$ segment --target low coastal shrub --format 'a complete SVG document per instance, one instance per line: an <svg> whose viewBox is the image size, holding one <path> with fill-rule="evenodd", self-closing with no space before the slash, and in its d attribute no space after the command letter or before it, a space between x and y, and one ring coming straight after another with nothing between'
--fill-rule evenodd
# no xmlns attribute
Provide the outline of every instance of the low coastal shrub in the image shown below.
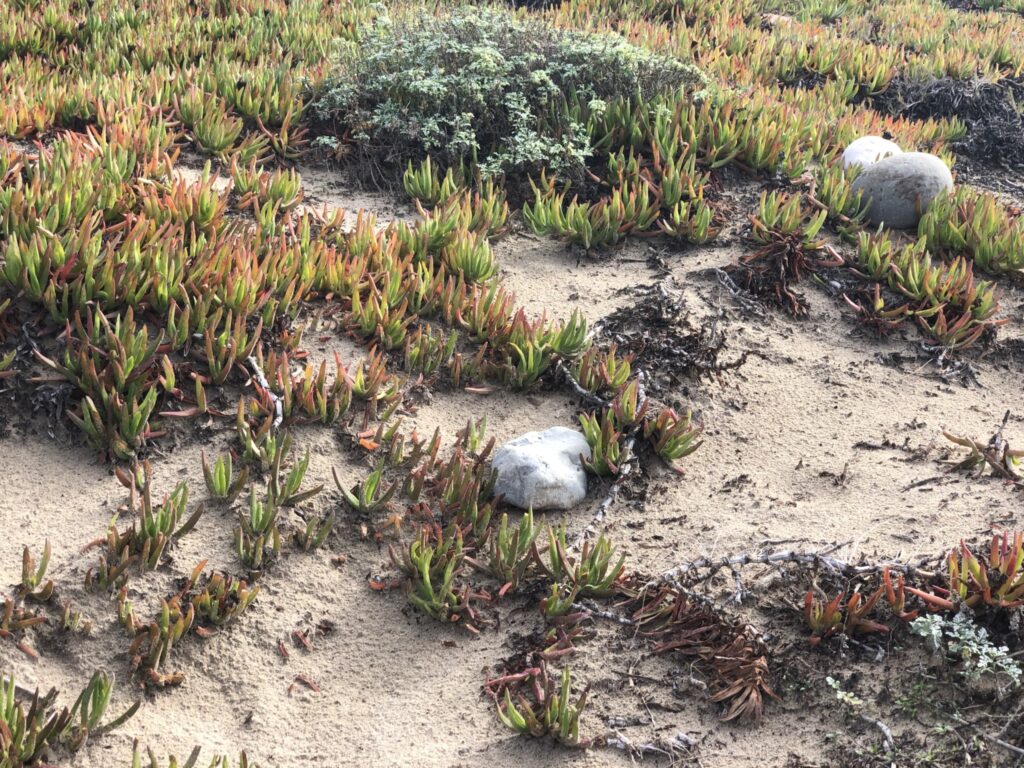
<svg viewBox="0 0 1024 768"><path fill-rule="evenodd" d="M366 27L357 42L346 44L331 75L318 87L314 108L327 144L344 137L374 160L400 167L427 154L444 167L475 165L485 176L540 171L569 179L581 177L593 147L587 117L600 112L614 99L645 99L683 89L693 92L706 88L706 79L694 65L633 46L620 36L564 30L509 11L489 7L467 6L431 14L382 17Z"/></svg>

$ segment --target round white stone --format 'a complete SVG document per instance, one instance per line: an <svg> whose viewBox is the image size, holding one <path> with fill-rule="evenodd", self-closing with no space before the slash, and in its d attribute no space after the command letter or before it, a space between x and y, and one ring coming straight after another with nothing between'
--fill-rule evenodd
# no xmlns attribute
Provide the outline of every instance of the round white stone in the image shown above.
<svg viewBox="0 0 1024 768"><path fill-rule="evenodd" d="M868 218L873 225L883 224L896 229L906 229L916 227L921 216L940 192L953 189L953 181L950 169L939 157L927 153L913 152L890 156L865 168L852 183L853 192L863 191L863 200L869 201Z"/></svg>
<svg viewBox="0 0 1024 768"><path fill-rule="evenodd" d="M866 136L854 140L843 152L842 159L844 168L856 165L866 167L874 164L888 156L902 154L901 148L893 142L878 136Z"/></svg>
<svg viewBox="0 0 1024 768"><path fill-rule="evenodd" d="M503 445L496 452L491 466L498 472L494 493L503 496L508 503L523 509L570 509L586 497L587 481L581 458L589 459L591 454L589 444L580 432L564 427L554 427L542 432L529 432Z"/></svg>

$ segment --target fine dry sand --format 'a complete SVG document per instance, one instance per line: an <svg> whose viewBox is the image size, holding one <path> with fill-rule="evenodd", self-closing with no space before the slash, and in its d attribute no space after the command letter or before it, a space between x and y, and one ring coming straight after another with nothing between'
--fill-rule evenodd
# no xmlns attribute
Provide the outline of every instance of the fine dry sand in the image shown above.
<svg viewBox="0 0 1024 768"><path fill-rule="evenodd" d="M92 623L92 633L36 643L39 660L30 660L9 642L0 642L0 665L25 686L76 691L96 668L118 675L114 712L142 695L143 708L125 727L91 742L66 764L84 768L129 765L132 739L182 759L198 744L207 758L244 749L262 766L621 766L631 759L613 748L575 752L513 735L500 724L481 688L487 671L513 652L513 638L540 626L535 607L500 609L501 625L476 636L429 621L410 609L400 591L371 592L366 577L391 573L385 546L363 539L330 479L332 466L346 484L356 482L368 472L331 428L295 429L296 450L311 449L308 485L324 483L326 491L290 516L337 509L340 521L324 548L310 555L291 551L264 581L258 602L235 624L204 642L194 638L178 647L171 666L187 674L181 688L145 696L129 676L126 638L117 624L113 600L82 589L83 574L96 557L82 547L102 534L127 492L71 431L48 436L46 421L8 412L0 449L0 581L17 583L23 546L38 551L48 537L54 553L50 571L62 599L72 599ZM1006 436L1024 444L1019 363L999 354L976 362L980 387L944 381L916 350L915 334L882 341L862 334L842 301L811 284L801 286L811 306L810 319L798 322L772 310L761 316L744 311L708 271L735 258L741 243L735 231L715 246L680 250L660 241L634 241L603 260L583 259L560 243L514 234L495 247L505 279L529 313L565 317L576 307L592 322L637 302L633 287L658 284L676 295L692 325L715 318L727 338L725 360L753 350L746 364L716 380L686 381L661 399L692 408L707 427L704 446L685 461L681 478L659 465L645 466L646 492L622 494L602 525L628 553L627 567L652 574L689 559L785 546L813 551L833 542L851 542L839 555L908 558L939 553L961 538L984 534L993 526L1020 527L1020 495L995 480L947 473L939 462L951 455L941 429L986 439L1012 408ZM693 672L668 659L650 659L640 643L601 622L572 663L575 677L591 684L591 706L583 717L585 735L618 734L635 742L691 740L703 767L768 766L828 764L820 734L843 727L835 707L791 693L768 705L760 726L721 725L716 707L688 682ZM489 432L499 443L529 430L575 423L578 402L564 389L527 394L439 392L403 418L423 435L440 426L448 444L467 419L487 415ZM201 560L233 570L232 512L212 503L196 528L174 551L171 570L131 579L137 614L148 617L176 580ZM215 455L232 439L233 419L164 442L152 457L158 495L187 479L195 502L205 498L199 450ZM376 208L382 222L411 213L406 206L340 187L327 170L305 172L308 203ZM587 503L564 516L574 533L587 525L608 489L593 479ZM1003 308L1012 318L1002 337L1018 334L1023 296L1011 286L1004 291ZM347 363L358 359L360 348L329 328L332 338L313 353L340 351ZM895 656L879 665L858 664L882 682ZM772 617L750 605L733 609L770 625ZM309 631L311 651L292 640L294 630ZM319 692L295 681L298 675L315 682Z"/></svg>

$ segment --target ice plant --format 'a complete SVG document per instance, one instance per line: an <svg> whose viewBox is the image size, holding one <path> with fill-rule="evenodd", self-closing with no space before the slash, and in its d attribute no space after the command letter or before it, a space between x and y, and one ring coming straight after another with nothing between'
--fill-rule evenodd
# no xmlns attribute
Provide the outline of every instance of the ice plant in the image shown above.
<svg viewBox="0 0 1024 768"><path fill-rule="evenodd" d="M668 214L659 221L659 226L666 235L696 245L703 245L716 238L720 230L714 209L702 198L687 200L681 200L673 205Z"/></svg>
<svg viewBox="0 0 1024 768"><path fill-rule="evenodd" d="M152 497L152 471L148 461L142 464L141 471L132 474L126 481L130 489L129 506L136 518L130 527L123 531L117 530L116 520L112 520L106 538L99 541L106 547L95 575L100 587L106 588L117 583L125 574L125 568L136 562L142 572L152 570L160 565L169 549L182 537L192 530L204 512L204 507L201 503L190 516L186 517L188 487L185 481L180 482L159 504L154 504ZM91 583L93 570L86 577L87 583Z"/></svg>
<svg viewBox="0 0 1024 768"><path fill-rule="evenodd" d="M414 168L411 159L403 176L403 185L406 192L410 197L428 206L433 206L444 200L448 199L460 189L460 185L456 180L453 168L449 167L442 177L429 155L424 162L420 164L418 168Z"/></svg>
<svg viewBox="0 0 1024 768"><path fill-rule="evenodd" d="M310 455L308 447L303 458L293 464L286 474L282 470L281 464L284 457L283 451L276 456L271 471L268 491L268 495L274 505L279 506L292 507L315 496L323 490L323 484L304 490L300 490L303 481L309 466Z"/></svg>
<svg viewBox="0 0 1024 768"><path fill-rule="evenodd" d="M680 471L674 462L689 455L698 449L702 443L699 438L703 430L702 426L693 424L691 411L681 416L671 409L666 409L659 412L656 417L647 419L644 425L644 434L657 454L675 470Z"/></svg>
<svg viewBox="0 0 1024 768"><path fill-rule="evenodd" d="M603 351L594 346L587 348L576 363L574 373L577 380L583 388L595 394L605 391L619 392L629 380L632 373L631 364L633 358L632 354L622 357L617 354L617 345L613 344Z"/></svg>
<svg viewBox="0 0 1024 768"><path fill-rule="evenodd" d="M48 538L45 543L42 555L37 564L28 547L24 548L23 553L21 585L18 591L18 599L29 599L39 602L46 602L53 596L54 586L52 580L44 581L51 554L51 546Z"/></svg>
<svg viewBox="0 0 1024 768"><path fill-rule="evenodd" d="M1011 609L1024 605L1024 532L1017 532L1012 539L1005 530L1001 535L994 535L990 545L987 559L976 556L965 543L961 542L959 548L951 552L948 557L950 594L956 596L968 607L977 609L985 606L994 608Z"/></svg>
<svg viewBox="0 0 1024 768"><path fill-rule="evenodd" d="M239 526L234 529L234 537L236 550L240 560L254 577L265 569L265 562L280 554L281 542L280 530L277 521L280 509L276 504L273 495L268 494L265 500L258 499L255 487L251 487L248 514L238 511Z"/></svg>
<svg viewBox="0 0 1024 768"><path fill-rule="evenodd" d="M621 390L613 401L610 408L617 428L624 431L642 421L647 414L649 402L642 394L642 389L638 379L633 379Z"/></svg>
<svg viewBox="0 0 1024 768"><path fill-rule="evenodd" d="M333 528L336 518L335 514L332 510L325 518L313 517L307 522L305 527L296 531L294 535L296 544L304 551L309 552L318 549L326 540Z"/></svg>
<svg viewBox="0 0 1024 768"><path fill-rule="evenodd" d="M541 668L536 678L534 700L530 701L523 695L518 695L514 701L509 688L505 689L503 701L498 704L498 716L502 723L517 733L538 737L548 735L568 746L584 746L579 737L579 720L587 701L587 689L573 699L571 671L567 667L562 670L559 683L550 678L545 668Z"/></svg>
<svg viewBox="0 0 1024 768"><path fill-rule="evenodd" d="M813 591L808 591L805 596L804 603L804 615L806 623L812 632L811 645L817 645L823 640L840 631L843 624L843 619L840 606L844 597L842 593L827 602L823 602L816 598Z"/></svg>
<svg viewBox="0 0 1024 768"><path fill-rule="evenodd" d="M534 523L532 511L527 511L522 517L518 526L512 529L508 523L508 514L503 514L498 529L491 529L488 541L488 559L486 564L471 560L472 564L488 572L502 584L498 594L502 596L516 589L534 563L532 551L534 542L540 530Z"/></svg>
<svg viewBox="0 0 1024 768"><path fill-rule="evenodd" d="M81 748L91 734L99 734L115 729L129 720L138 710L142 702L138 700L116 719L106 724L100 725L108 707L114 684L114 677L101 672L95 672L69 711L71 720L62 734L62 740L72 751Z"/></svg>
<svg viewBox="0 0 1024 768"><path fill-rule="evenodd" d="M374 514L385 508L398 489L398 482L394 481L385 487L384 480L384 463L380 462L374 471L369 474L366 479L352 490L347 489L339 479L336 470L332 470L335 482L350 507L359 512L366 515Z"/></svg>
<svg viewBox="0 0 1024 768"><path fill-rule="evenodd" d="M231 453L222 454L216 458L212 469L206 460L205 452L201 452L202 467L207 488L210 493L215 499L224 500L229 504L234 502L248 481L248 467L243 467L240 473L235 477L233 470Z"/></svg>
<svg viewBox="0 0 1024 768"><path fill-rule="evenodd" d="M585 540L581 551L577 558L573 558L568 552L564 527L557 529L548 528L547 563L542 563L553 579L569 584L584 597L607 597L613 594L617 583L624 574L625 555L621 554L615 560L615 547L611 541L603 535L599 536L596 541Z"/></svg>
<svg viewBox="0 0 1024 768"><path fill-rule="evenodd" d="M443 533L424 527L403 554L401 564L408 576L406 591L409 602L424 613L440 621L448 623L459 623L472 632L477 631L474 622L477 616L470 603L486 596L472 591L468 584L459 587L455 579L461 574L465 558L461 531L452 528ZM392 549L392 560L397 560Z"/></svg>
<svg viewBox="0 0 1024 768"><path fill-rule="evenodd" d="M612 411L605 409L599 417L596 413L581 414L579 418L586 439L591 450L591 456L583 462L585 468L599 476L614 475L618 473L622 458L621 434L616 428L615 418Z"/></svg>
<svg viewBox="0 0 1024 768"><path fill-rule="evenodd" d="M548 335L548 345L553 353L564 359L576 358L585 349L587 342L587 322L580 311L573 309L568 320L555 326Z"/></svg>

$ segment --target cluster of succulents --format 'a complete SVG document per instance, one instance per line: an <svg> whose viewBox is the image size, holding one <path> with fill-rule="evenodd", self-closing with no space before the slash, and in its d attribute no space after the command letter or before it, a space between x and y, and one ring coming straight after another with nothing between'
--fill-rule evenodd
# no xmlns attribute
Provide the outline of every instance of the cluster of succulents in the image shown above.
<svg viewBox="0 0 1024 768"><path fill-rule="evenodd" d="M1024 605L1024 532L994 534L984 555L978 555L964 541L947 553L945 574L928 575L896 573L884 566L873 572L848 595L842 592L829 598L812 590L806 593L804 607L805 620L812 633L811 644L817 645L827 638L837 635L851 636L890 632L893 620L910 622L922 615L933 613L951 616L966 610L981 618L1001 614L1007 617Z"/></svg>
<svg viewBox="0 0 1024 768"><path fill-rule="evenodd" d="M7 5L0 12L0 83L10 96L0 110L0 133L13 138L41 137L51 131L95 125L106 131L116 126L159 127L160 141L174 141L181 135L205 153L251 160L269 156L290 157L305 144L301 122L310 98L302 80L319 77L335 40L355 38L357 27L378 13L369 1L340 5L319 0L296 3L254 1L215 6L208 13L182 0L153 0L127 10L115 2L58 1Z"/></svg>
<svg viewBox="0 0 1024 768"><path fill-rule="evenodd" d="M39 360L73 384L81 395L80 410L70 416L97 449L118 459L130 459L163 431L153 424L158 419L211 416L208 389L250 378L253 359L265 382L245 418L282 417L285 424L301 421L337 422L355 402L383 412L395 406L402 387L396 377L385 372L384 353L404 348L409 373L450 373L453 383L495 379L518 389L534 386L556 357L570 359L584 351L585 328L576 317L567 323L528 320L494 277L496 265L489 241L503 230L508 207L493 184L451 195L411 225L396 223L378 231L373 220L360 215L346 232L343 213L327 219L293 207L301 192L288 174L261 172L244 181L236 167L235 190L218 189L209 171L190 185L173 174L173 156L163 153L144 168L132 149L71 134L36 152L15 151L8 193L2 200L5 255L1 282L25 317L39 307L61 339L40 344ZM381 352L350 372L338 361L331 377L325 364L295 368L289 356L302 339L295 322L305 303L320 297L342 302L348 327ZM248 228L226 214L233 200L253 217ZM475 348L459 345L457 331L465 331L481 343ZM426 323L452 325L452 333L437 335Z"/></svg>
<svg viewBox="0 0 1024 768"><path fill-rule="evenodd" d="M158 434L157 413L206 415L208 384L224 385L254 353L266 361L296 346L301 337L291 328L305 301L318 295L341 299L355 331L383 350L407 349L407 369L439 372L442 358L460 381L495 377L515 387L531 387L550 364L543 329L528 324L493 290L496 262L488 242L505 231L509 208L500 187L471 167L408 166L404 184L427 207L418 225L397 224L380 232L363 216L346 232L340 214L326 220L300 208L301 183L294 171L260 171L269 152L290 158L301 146L309 91L298 85L303 76L324 77L326 40L354 37L376 11L360 3L343 9L311 2L254 13L248 5L200 17L169 0L117 17L114 27L101 30L70 0L53 11L8 9L6 70L35 71L42 81L4 107L32 119L5 132L12 138L83 126L37 150L2 146L4 314L18 313L16 298L42 306L52 323L73 328L57 355L40 354L83 395L73 418L95 446L119 459L131 458ZM963 134L963 125L886 119L856 101L882 91L892 77L919 71L925 58L948 74L956 55L974 59L973 74L1006 74L1018 59L1011 43L995 44L990 21L978 22L976 43L951 50L939 40L919 53L912 35L934 36L933 27L893 25L896 10L879 15L870 31L851 9L834 19L807 10L767 28L747 0L731 0L708 7L686 2L673 12L689 21L683 40L665 35L661 6L616 9L626 37L673 56L686 49L724 88L695 97L687 90L566 102L567 117L586 131L591 149L587 171L604 191L596 195L541 175L522 213L530 228L593 248L612 246L629 234L659 231L696 244L712 239L723 221L711 190L713 170L728 164L797 179L814 161L829 169L842 143L864 130L888 131L908 145L936 149ZM1015 270L1020 250L1016 219L992 198L961 188L921 223L931 249L944 255L963 254L987 272ZM927 298L913 285L907 310L937 344L965 347L992 328L996 306L989 284L977 284L958 267L943 295ZM270 382L294 418L298 386L303 417L333 422L347 410L350 394L340 367L329 386L323 369L285 376L286 358L277 362ZM190 185L174 174L174 160L183 137L229 164L234 187L220 192L208 171ZM424 336L422 322L435 317L493 340L484 354L464 352L453 335ZM816 189L831 214L857 222L858 205L826 171ZM145 64L150 77L114 80L109 73L112 52L125 47L129 63ZM593 22L583 3L566 3L550 16L550 24L588 28ZM900 310L877 300L854 302L868 317ZM224 29L251 31L244 44L219 45ZM249 213L252 228L238 228L229 209ZM801 259L786 258L782 273L798 278ZM799 312L798 297L782 285L779 298ZM37 63L60 45L62 66ZM282 35L258 55L248 46L274 35ZM755 223L754 238L762 241L772 222ZM757 83L758 93L739 98L739 86ZM815 214L803 214L808 232L820 225ZM779 220L779 237L788 237L788 223ZM4 353L4 375L16 362ZM795 252L807 252L813 234Z"/></svg>
<svg viewBox="0 0 1024 768"><path fill-rule="evenodd" d="M251 607L289 540L302 552L322 547L335 527L336 511L289 521L290 510L323 490L304 486L310 458L292 451L292 427L334 424L373 465L355 486L336 481L348 511L389 548L409 603L432 618L477 632L488 627L491 609L512 593L538 595L544 629L530 665L489 683L501 721L515 731L577 745L586 692L576 694L568 665L589 617L580 600L625 599L631 625L658 650L696 658L715 673L712 695L730 718L758 718L771 689L762 638L677 589L639 590L618 549L604 535L570 547L565 528L546 525L529 512L514 523L494 497L485 422L469 423L447 459L438 433L428 440L400 428L407 385L528 389L565 382L587 405L579 420L591 451L586 470L617 482L644 446L673 466L700 446L702 427L686 412L657 407L631 357L592 339L582 315L530 317L502 282L494 245L516 222L510 199L529 229L594 252L645 234L696 245L712 241L727 223L730 203L719 193L727 168L771 181L750 217L752 251L729 269L742 285L801 316L807 305L791 286L808 274L845 264L825 236L830 228L857 248L852 274L863 283L846 298L863 323L884 332L911 320L937 349L961 350L991 338L1000 323L997 284L1024 264L1024 235L1018 211L966 185L935 200L911 242L864 230L864 208L837 156L851 138L874 133L945 156L967 129L957 118L912 120L870 108L895 82L940 77L1001 81L1024 69L1024 23L995 0L968 24L948 10L914 1L775 2L769 17L755 0L603 2L567 0L543 16L553 50L570 64L583 54L624 56L646 88L628 89L614 78L535 100L552 126L512 102L517 134L480 162L458 114L416 129L450 128L463 143L457 157L439 158L437 136L419 136L424 152L395 174L420 216L381 227L371 215L309 210L294 162L318 140L339 159L381 151L362 126L323 120L324 89L337 77L337 41L387 42L394 27L369 0L242 0L200 8L187 0L59 0L5 4L0 17L0 381L21 386L59 378L75 393L67 416L97 452L131 469L117 471L129 491L127 528L112 520L86 584L115 594L134 669L148 686L167 687L183 680L171 667L175 645L227 627ZM917 582L883 569L846 596L807 595L805 614L814 641L887 631L891 615L908 622L922 612L1009 611L1024 603L1020 534L994 538L986 559L963 544L949 555L947 578ZM155 503L147 454L177 422L232 421L236 442L203 466L209 502L232 511L238 572L211 571L201 561L148 622L135 616L127 585L140 572L168 569L170 552L200 521L204 505L189 509L186 483ZM97 675L72 709L55 710L51 696L16 702L13 681L0 691L0 754L16 766L35 764L57 743L73 749L100 728L112 681ZM25 639L54 597L47 545L38 561L25 550L22 582L0 611L0 637L33 654ZM361 360L313 361L301 344L319 311L367 347ZM191 181L179 159L187 147L208 163ZM446 21L441 6L422 10L421 30ZM64 628L80 625L82 616L64 604ZM379 124L410 125L385 111L372 114ZM542 29L511 13L508 29ZM502 174L527 172L520 190ZM494 16L460 16L467 28ZM427 34L416 51L439 48ZM988 459L970 442L976 464Z"/></svg>
<svg viewBox="0 0 1024 768"><path fill-rule="evenodd" d="M75 751L83 747L90 735L98 735L118 727L131 718L142 704L138 701L121 715L107 723L102 722L107 711L114 684L114 678L102 672L95 672L71 706L58 707L57 700L59 692L55 689L44 695L35 690L27 703L22 697L22 691L13 678L0 677L0 753L4 765L13 768L28 768L46 760L57 749Z"/></svg>
<svg viewBox="0 0 1024 768"><path fill-rule="evenodd" d="M856 271L867 280L868 289L861 289L858 302L847 298L862 320L879 330L887 331L912 318L930 342L944 349L964 349L987 337L992 337L997 327L1007 320L1000 317L996 283L976 279L973 272L977 263L960 256L945 261L934 258L929 247L934 241L924 235L910 243L898 245L886 234L866 234L859 234ZM883 296L882 285L887 289Z"/></svg>
<svg viewBox="0 0 1024 768"><path fill-rule="evenodd" d="M44 695L17 685L13 675L0 675L0 764L14 768L28 768L48 759L57 750L78 751L91 736L97 736L121 726L138 712L142 702L137 701L118 717L103 724L114 688L114 676L97 670L71 706L57 707L59 692L54 688ZM55 582L46 577L52 551L48 540L38 561L27 546L23 552L21 581L12 597L5 598L0 613L0 640L12 640L20 650L33 660L39 657L28 641L28 630L41 627L51 620L57 598ZM69 600L64 600L60 624L64 631L87 630L87 623Z"/></svg>
<svg viewBox="0 0 1024 768"><path fill-rule="evenodd" d="M488 681L484 689L494 698L500 719L514 731L536 737L550 735L567 745L586 746L591 740L580 736L579 719L587 698L570 692L573 686L567 662L580 650L578 643L586 639L590 612L582 601L623 601L649 611L640 622L650 633L652 648L678 631L672 611L665 615L637 591L644 579L627 573L624 553L604 534L570 545L566 527L542 523L531 510L516 518L501 509L501 499L494 497L495 473L488 460L495 440L487 440L485 421L468 422L445 459L439 431L428 440L415 434L403 435L397 425L368 430L358 443L376 464L369 476L350 486L334 475L347 506L361 519L364 531L387 543L391 562L400 575L392 579L370 578L370 587L379 591L401 588L411 606L435 620L477 634L495 625L494 614L508 601L542 595L537 607L544 625L525 667ZM599 366L625 389L604 411L604 418L638 438L648 433L667 457L693 450L694 429L667 410L651 420L635 379L629 383L629 363L611 357L611 367L595 362L599 352L590 353L594 392L605 392L611 381L596 382ZM757 663L755 676L747 663L720 670L723 685L715 690L715 701L728 704L727 717L757 718L761 714L760 691L768 692L766 664ZM715 666L714 653L737 641L738 636L717 611L708 608L687 620L714 628L716 641L701 661ZM673 604L664 594L662 608ZM633 626L627 612L622 623Z"/></svg>

